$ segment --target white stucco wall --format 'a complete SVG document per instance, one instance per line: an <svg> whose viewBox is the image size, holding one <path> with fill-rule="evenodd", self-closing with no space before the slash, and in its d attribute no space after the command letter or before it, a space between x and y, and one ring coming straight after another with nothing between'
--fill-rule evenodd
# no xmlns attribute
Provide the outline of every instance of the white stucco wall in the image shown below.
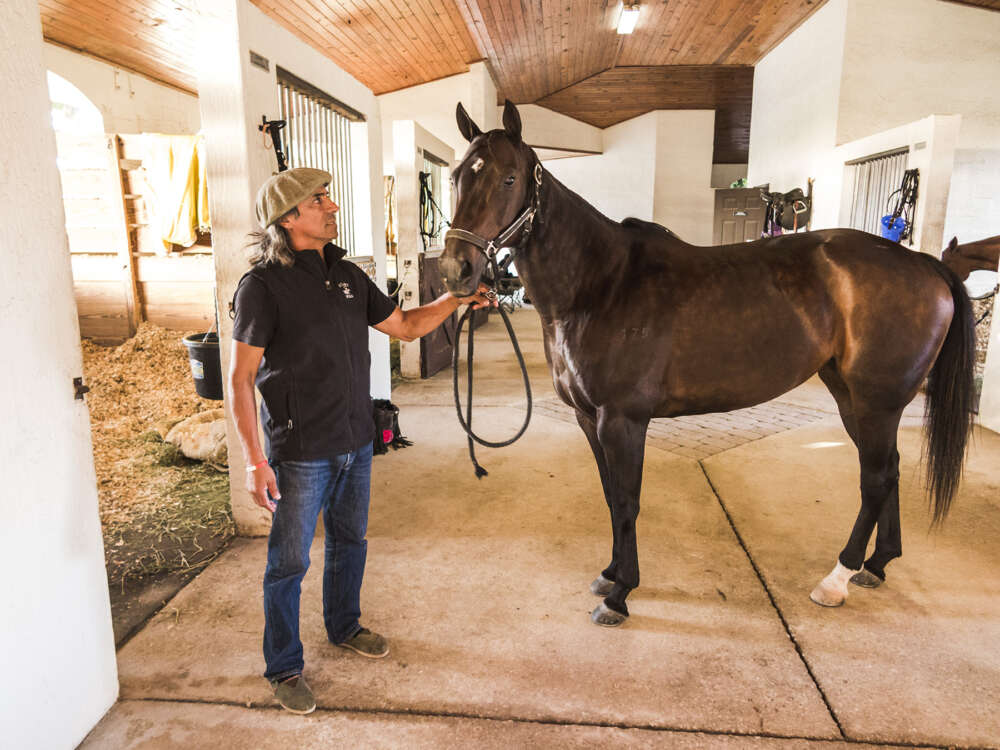
<svg viewBox="0 0 1000 750"><path fill-rule="evenodd" d="M786 191L796 187L806 188L808 177L816 177L815 191L817 195L831 190L817 175L836 143L838 106L848 0L829 0L755 67L748 168L748 183L752 186L770 182L772 190ZM812 225L818 228L815 210ZM825 221L836 221L835 215Z"/></svg>
<svg viewBox="0 0 1000 750"><path fill-rule="evenodd" d="M935 114L961 114L964 120L958 148L1000 148L1000 13L938 0L852 0L848 3L837 143L847 142Z"/></svg>
<svg viewBox="0 0 1000 750"><path fill-rule="evenodd" d="M4 678L0 693L0 745L11 748L74 748L116 700L118 687L112 626L102 543L87 402L74 399L73 378L82 375L82 358L48 94L39 12L36 0L6 0L0 32L0 94L7 107L6 130L0 167L0 249L5 265L0 280L0 330L7 354L0 376L0 392L4 397L4 429L0 431L0 453L4 461L3 522L0 526L0 554L6 572L0 604L4 641L0 649Z"/></svg>
<svg viewBox="0 0 1000 750"><path fill-rule="evenodd" d="M650 112L603 130L603 154L549 160L545 164L545 168L568 187L578 193L608 217L618 221L630 216L663 224L687 241L696 244L710 244L714 201L711 184L714 125L714 111L683 110Z"/></svg>
<svg viewBox="0 0 1000 750"><path fill-rule="evenodd" d="M51 43L44 43L44 59L46 68L71 82L95 104L104 118L106 133L130 133L153 132L173 134L195 134L200 128L199 104L196 96L173 87L161 84L136 73Z"/></svg>
<svg viewBox="0 0 1000 750"><path fill-rule="evenodd" d="M570 189L579 194L609 218L619 221L629 216L652 221L654 216L654 195L658 113L651 112L605 129L603 133L604 150L602 154L553 160L545 163L545 168Z"/></svg>
<svg viewBox="0 0 1000 750"><path fill-rule="evenodd" d="M712 165L711 187L727 189L738 179L747 177L747 164L725 164L721 163Z"/></svg>
<svg viewBox="0 0 1000 750"><path fill-rule="evenodd" d="M748 180L753 185L769 182L773 190L805 189L809 177L815 178L812 228L837 226L846 223L844 162L899 147L912 147L908 166L920 168L920 192L915 219L915 247L939 256L948 219L949 231L968 230L974 220L982 228L990 223L984 216L995 206L993 197L981 187L980 175L1000 164L1000 151L993 157L989 142L1000 137L1000 128L981 126L993 121L991 100L1000 100L1000 93L991 90L971 107L975 87L1000 76L998 33L991 36L967 28L984 17L1000 32L1000 15L930 0L831 0L758 64L755 73ZM990 69L970 82L974 70ZM963 141L976 151L960 151Z"/></svg>
<svg viewBox="0 0 1000 750"><path fill-rule="evenodd" d="M962 116L944 235L968 242L1000 233L1000 32L1000 13L938 0L851 0L848 7L845 55L838 127L838 144L936 114L957 114ZM899 33L886 33L886 29L896 27Z"/></svg>
<svg viewBox="0 0 1000 750"><path fill-rule="evenodd" d="M202 125L206 135L219 311L227 310L238 281L248 267L244 254L248 232L256 227L252 204L258 187L277 169L272 148L256 128L263 114L274 120L280 114L275 68L277 64L365 115L367 121L353 126L357 254L375 256L379 284L385 288L384 218L382 188L381 119L377 100L370 90L271 20L247 0L219 0L203 8L200 18L199 84ZM250 501L240 461L234 461L231 475L232 509L241 534L266 534L270 523L269 515ZM388 337L372 331L369 338L372 357L372 396L387 399L390 392ZM227 315L220 315L222 370L228 369L233 324ZM249 64L250 49L270 60L269 72ZM226 434L231 447L240 444L230 417Z"/></svg>
<svg viewBox="0 0 1000 750"><path fill-rule="evenodd" d="M538 149L560 149L599 153L603 151L603 133L601 129L549 109L533 104L518 105L518 110L522 123L522 135L525 142ZM503 107L498 107L498 118L502 118Z"/></svg>
<svg viewBox="0 0 1000 750"><path fill-rule="evenodd" d="M955 151L953 171L943 238L946 244L954 235L963 243L1000 235L1000 149L967 149L959 148Z"/></svg>
<svg viewBox="0 0 1000 750"><path fill-rule="evenodd" d="M656 111L656 141L653 208L653 220L669 228L687 242L698 245L710 245L712 241L712 229L714 210L714 192L711 187L715 111L711 110Z"/></svg>

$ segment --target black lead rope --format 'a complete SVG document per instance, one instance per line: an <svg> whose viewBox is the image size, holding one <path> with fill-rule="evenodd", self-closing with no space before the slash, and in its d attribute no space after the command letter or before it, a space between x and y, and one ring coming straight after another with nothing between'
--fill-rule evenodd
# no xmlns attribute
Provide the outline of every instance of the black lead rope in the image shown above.
<svg viewBox="0 0 1000 750"><path fill-rule="evenodd" d="M468 437L469 454L475 470L476 477L481 478L489 473L477 462L474 443L493 448L505 447L512 444L523 435L529 424L532 411L532 399L529 378L524 359L508 315L502 307L497 308L503 320L519 364L524 379L527 406L525 420L518 432L510 439L497 442L488 441L475 434L472 427L473 372L474 358L474 325L469 324L467 351L467 401L464 419L460 400L458 380L460 341L463 326L471 320L475 311L470 305L461 318L456 329L453 359L453 387L456 409L459 422Z"/></svg>

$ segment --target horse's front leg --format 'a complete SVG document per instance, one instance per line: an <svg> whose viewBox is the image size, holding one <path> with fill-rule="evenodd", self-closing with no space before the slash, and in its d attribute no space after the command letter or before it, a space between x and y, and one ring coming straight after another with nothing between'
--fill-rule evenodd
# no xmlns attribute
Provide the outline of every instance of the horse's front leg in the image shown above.
<svg viewBox="0 0 1000 750"><path fill-rule="evenodd" d="M577 408L576 413L577 421L588 440L598 468L602 489L611 512L611 496L606 458L598 438L596 417ZM617 555L617 547L615 542L612 549L612 558L609 564L590 585L591 592L595 595L604 598L610 594L616 579Z"/></svg>
<svg viewBox="0 0 1000 750"><path fill-rule="evenodd" d="M604 454L607 474L606 495L611 514L614 543L614 584L610 592L592 613L591 618L595 624L610 627L620 625L629 615L626 603L627 594L639 584L636 531L644 452L644 446L648 420L635 420L607 408L600 408L597 415L597 437Z"/></svg>

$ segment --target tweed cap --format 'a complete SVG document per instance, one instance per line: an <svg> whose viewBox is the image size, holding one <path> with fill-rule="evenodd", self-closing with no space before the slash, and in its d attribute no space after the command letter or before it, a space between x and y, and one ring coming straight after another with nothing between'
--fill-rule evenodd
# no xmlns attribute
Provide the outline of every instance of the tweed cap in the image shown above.
<svg viewBox="0 0 1000 750"><path fill-rule="evenodd" d="M277 173L268 179L259 189L256 200L256 217L262 229L268 227L300 203L310 197L316 189L331 182L333 177L325 171L304 166Z"/></svg>

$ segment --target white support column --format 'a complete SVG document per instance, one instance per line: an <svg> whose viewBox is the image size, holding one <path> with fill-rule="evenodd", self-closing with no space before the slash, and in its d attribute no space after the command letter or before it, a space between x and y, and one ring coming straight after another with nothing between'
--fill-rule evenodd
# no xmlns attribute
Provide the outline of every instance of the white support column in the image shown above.
<svg viewBox="0 0 1000 750"><path fill-rule="evenodd" d="M215 266L222 368L224 379L229 365L233 325L228 313L237 283L248 267L245 248L250 230L256 228L253 205L257 186L263 183L275 168L273 152L268 152L256 127L263 113L273 120L278 118L277 90L272 73L269 77L275 99L266 110L257 104L246 78L258 72L248 70L249 62L241 37L243 4L238 0L219 0L202 6L200 16L198 68L200 113L208 158L207 169ZM239 533L243 535L265 535L270 529L270 514L253 502L248 490L241 447L229 405L227 388L227 440L230 450L230 479L232 511Z"/></svg>
<svg viewBox="0 0 1000 750"><path fill-rule="evenodd" d="M469 100L466 108L473 120L484 132L501 127L500 111L497 107L497 89L487 66L484 62L480 61L470 64L469 69L470 78L469 93Z"/></svg>
<svg viewBox="0 0 1000 750"><path fill-rule="evenodd" d="M8 108L5 136L0 153L0 249L5 267L0 279L0 329L6 353L0 373L0 391L4 396L4 426L0 433L0 453L4 460L3 521L0 525L0 548L5 574L0 608L5 641L0 649L4 679L0 692L0 745L11 748L67 748L77 746L116 700L118 689L114 642L101 533L87 402L75 399L73 379L83 375L79 330L43 55L42 31L37 0L5 0L0 28L0 96Z"/></svg>
<svg viewBox="0 0 1000 750"><path fill-rule="evenodd" d="M397 120L392 123L392 131L397 207L397 278L401 283L398 300L401 308L405 310L419 306L419 294L420 284L418 263L421 246L419 231L419 189L418 172L420 168L417 155L416 133L417 125L413 120ZM400 361L401 373L405 378L420 378L420 341L400 342Z"/></svg>

